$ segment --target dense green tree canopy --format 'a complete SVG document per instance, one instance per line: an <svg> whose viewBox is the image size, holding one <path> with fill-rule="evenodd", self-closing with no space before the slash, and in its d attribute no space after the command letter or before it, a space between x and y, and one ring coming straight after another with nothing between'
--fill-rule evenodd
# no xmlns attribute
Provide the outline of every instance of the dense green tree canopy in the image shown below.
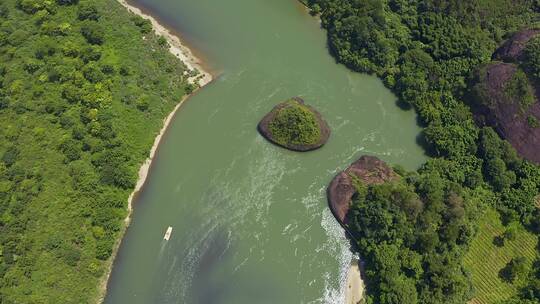
<svg viewBox="0 0 540 304"><path fill-rule="evenodd" d="M291 99L285 103L284 107L279 109L269 124L269 128L272 133L273 138L279 143L283 145L288 145L292 144L299 145L308 145L317 143L321 137L321 132L319 124L315 115L309 108L295 100Z"/></svg>
<svg viewBox="0 0 540 304"><path fill-rule="evenodd" d="M184 76L185 67L159 43L159 38L147 30L149 22L134 17L114 0L60 0L54 1L32 0L2 0L0 6L0 303L88 303L97 301L98 287L123 226L127 210L127 199L135 184L138 168L146 157L164 118L191 88Z"/></svg>
<svg viewBox="0 0 540 304"><path fill-rule="evenodd" d="M465 270L461 268L462 251L466 251L475 225L474 213L460 207L490 204L499 210L507 223L519 221L528 227L539 227L536 198L540 188L539 167L519 158L513 148L490 128L480 129L475 122L467 99L471 98L469 82L475 70L492 60L493 51L516 30L532 26L539 15L538 1L528 0L461 1L451 0L406 1L401 0L306 0L312 11L320 16L323 27L328 30L328 43L331 51L338 61L357 71L375 74L398 96L401 104L415 109L424 127L423 141L434 158L428 161L416 175L409 176L398 191L396 185L370 188L353 203L354 224L349 228L357 234L362 257L366 259L369 301L376 303L391 303L398 292L394 282L405 284L413 279L418 303L464 303L474 296ZM520 72L506 85L506 92L520 102L526 110L534 101L524 73ZM529 43L525 52L527 63L521 69L538 74L539 42L535 39ZM409 255L405 249L411 250L420 256L422 272L412 272L402 265ZM423 206L417 218L408 217L402 206L408 206L414 196ZM404 253L380 262L378 256L392 252ZM484 202L478 193L489 193L490 201ZM413 295L401 295L405 299L414 299ZM537 122L529 118L533 126ZM384 269L393 269L389 274Z"/></svg>
<svg viewBox="0 0 540 304"><path fill-rule="evenodd" d="M462 254L474 232L473 221L477 215L478 207L473 199L468 199L469 194L457 184L448 181L431 172L419 174L410 174L399 181L380 185L360 186L352 204L349 226L365 264L369 291L368 303L465 303L473 290L461 264Z"/></svg>

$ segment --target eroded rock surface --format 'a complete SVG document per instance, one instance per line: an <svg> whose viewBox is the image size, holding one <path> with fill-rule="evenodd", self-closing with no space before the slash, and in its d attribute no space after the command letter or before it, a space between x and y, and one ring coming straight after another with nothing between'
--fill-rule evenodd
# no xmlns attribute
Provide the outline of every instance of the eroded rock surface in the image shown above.
<svg viewBox="0 0 540 304"><path fill-rule="evenodd" d="M348 168L338 174L331 182L327 190L328 201L330 209L338 221L343 225L347 224L347 215L350 208L352 198L356 191L353 181L353 176L365 184L379 184L396 179L397 175L386 163L374 156L363 156L348 167Z"/></svg>
<svg viewBox="0 0 540 304"><path fill-rule="evenodd" d="M526 159L540 164L540 127L534 125L534 121L540 121L540 103L538 100L539 92L538 88L532 90L534 93L534 103L527 108L523 108L523 105L513 96L509 95L506 89L507 85L518 71L517 65L511 63L493 62L484 68L482 79L477 85L477 89L481 91L477 99L482 99L481 104L476 106L475 115L481 125L487 125L492 127L515 148L520 155Z"/></svg>
<svg viewBox="0 0 540 304"><path fill-rule="evenodd" d="M529 41L540 33L540 29L526 29L516 33L510 38L494 53L493 58L497 60L507 61L512 62L516 62L523 59L523 52L526 46Z"/></svg>

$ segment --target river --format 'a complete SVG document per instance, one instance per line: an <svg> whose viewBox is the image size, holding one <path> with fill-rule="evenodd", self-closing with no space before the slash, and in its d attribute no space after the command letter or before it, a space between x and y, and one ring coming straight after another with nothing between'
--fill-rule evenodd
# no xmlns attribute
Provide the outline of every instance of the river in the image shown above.
<svg viewBox="0 0 540 304"><path fill-rule="evenodd" d="M327 53L325 32L296 0L137 0L130 3L143 8L184 37L219 75L216 80L189 99L180 109L165 136L154 161L146 186L134 202L133 219L120 248L109 283L105 304L204 304L208 303L253 304L339 303L343 301L342 285L352 256L341 229L327 208L325 188L335 174L363 154L375 155L393 164L397 163L409 169L416 169L427 158L416 140L420 131L413 111L403 111L396 104L396 99L376 77L350 72ZM303 154L288 151L269 144L256 131L257 123L275 104L293 96L300 96L320 111L329 123L333 133L328 143L320 150ZM163 236L168 226L173 226L171 240L164 241Z"/></svg>

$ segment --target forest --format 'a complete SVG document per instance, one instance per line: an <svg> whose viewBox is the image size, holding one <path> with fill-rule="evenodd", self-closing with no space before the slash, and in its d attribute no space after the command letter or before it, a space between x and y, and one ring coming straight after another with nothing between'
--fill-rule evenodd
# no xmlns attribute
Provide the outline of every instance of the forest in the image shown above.
<svg viewBox="0 0 540 304"><path fill-rule="evenodd" d="M168 51L167 41L153 33L150 22L129 13L116 0L2 0L0 4L0 290L0 303L95 303L99 294L98 289L109 266L112 252L123 230L127 213L127 200L135 184L139 167L147 157L155 137L163 125L163 120L183 97L195 88L187 82L186 67Z"/></svg>
<svg viewBox="0 0 540 304"><path fill-rule="evenodd" d="M513 147L492 128L477 125L471 110L471 82L475 71L492 60L492 54L505 39L518 30L535 27L539 17L540 8L537 1L521 0L467 1L445 0L412 1L398 0L311 0L307 2L313 14L319 16L323 27L328 30L328 43L330 51L337 60L353 70L377 75L398 96L400 107L414 109L423 128L422 143L432 158L416 172L399 171L402 178L399 183L378 186L360 187L352 206L350 228L356 236L353 242L365 262L368 293L366 303L464 303L481 296L472 282L475 270L464 266L463 259L476 235L481 234L478 223L489 209L496 209L506 227L521 226L536 235L536 249L540 230L540 214L537 207L540 184L540 170L538 166L519 157ZM514 256L498 274L503 282L516 285L516 291L498 300L499 303L540 303L540 260L528 261L522 256ZM538 39L527 44L525 65L530 75L537 75L540 65ZM511 92L525 92L518 81ZM533 101L529 98L518 98L528 107Z"/></svg>

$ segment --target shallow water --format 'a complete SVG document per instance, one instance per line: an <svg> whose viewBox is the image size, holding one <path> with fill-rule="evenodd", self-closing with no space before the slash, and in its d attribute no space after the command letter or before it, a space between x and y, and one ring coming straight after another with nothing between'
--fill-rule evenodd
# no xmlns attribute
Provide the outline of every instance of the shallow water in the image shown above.
<svg viewBox="0 0 540 304"><path fill-rule="evenodd" d="M419 131L413 112L399 110L394 96L374 77L351 72L336 63L328 53L325 34L296 0L138 0L131 3L141 6L178 32L203 55L212 69L220 73L218 78L187 101L181 108L162 142L146 186L134 203L135 212L114 266L105 304L190 303L339 303L343 301L342 285L351 257L343 232L327 208L324 188L335 174L363 154L373 155L413 170L426 159L416 141ZM333 133L328 143L320 150L303 154L291 152L269 144L255 131L258 120L277 103L291 96L300 96L319 110L329 123ZM164 241L163 236L168 226L174 227L170 241Z"/></svg>

